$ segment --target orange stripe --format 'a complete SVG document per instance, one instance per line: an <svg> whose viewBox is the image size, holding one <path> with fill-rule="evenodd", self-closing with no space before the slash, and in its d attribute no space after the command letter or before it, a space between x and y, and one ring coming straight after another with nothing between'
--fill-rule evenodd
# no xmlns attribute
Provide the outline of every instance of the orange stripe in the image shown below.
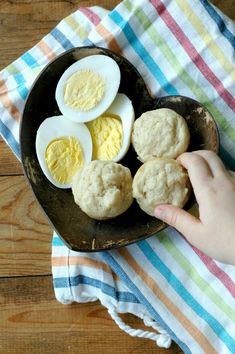
<svg viewBox="0 0 235 354"><path fill-rule="evenodd" d="M162 291L158 286L154 280L154 279L149 276L139 265L125 248L121 248L118 252L138 275L143 281L152 291L156 296L166 307L178 320L186 329L199 345L203 348L206 353L217 353L211 345L208 340L198 329L198 328L193 325L183 314L169 299Z"/></svg>
<svg viewBox="0 0 235 354"><path fill-rule="evenodd" d="M44 41L45 40L41 40L36 46L40 49L42 53L46 55L49 60L55 59L56 55L52 50Z"/></svg>
<svg viewBox="0 0 235 354"><path fill-rule="evenodd" d="M57 267L64 266L68 265L68 257L64 256L60 257L53 257L51 258L51 262L52 266Z"/></svg>
<svg viewBox="0 0 235 354"><path fill-rule="evenodd" d="M4 107L9 113L16 121L19 121L21 117L21 114L16 106L12 103L8 93L8 89L4 81L0 80L0 101Z"/></svg>
<svg viewBox="0 0 235 354"><path fill-rule="evenodd" d="M52 257L51 262L52 262L52 266L57 267L71 265L79 265L97 269L102 270L107 273L112 275L115 281L117 281L121 279L105 264L96 260L83 256L77 256L67 257L63 256L65 257Z"/></svg>
<svg viewBox="0 0 235 354"><path fill-rule="evenodd" d="M111 33L100 23L96 28L97 32L101 35L108 45L109 48L115 52L119 53L119 55L122 51L122 50L118 43Z"/></svg>

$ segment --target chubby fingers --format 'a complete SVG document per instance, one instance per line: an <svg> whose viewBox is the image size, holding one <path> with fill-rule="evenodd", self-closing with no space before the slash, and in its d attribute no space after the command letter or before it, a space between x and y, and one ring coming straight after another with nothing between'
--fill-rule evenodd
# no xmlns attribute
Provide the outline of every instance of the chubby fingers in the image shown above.
<svg viewBox="0 0 235 354"><path fill-rule="evenodd" d="M211 170L213 177L220 177L220 175L223 179L227 174L227 171L222 161L217 154L212 151L208 150L199 150L192 153L196 154L202 157L208 164Z"/></svg>
<svg viewBox="0 0 235 354"><path fill-rule="evenodd" d="M209 186L212 187L213 185L216 190L223 186L224 187L231 184L231 182L234 183L234 179L235 173L226 169L222 161L217 154L211 151L207 150L197 150L199 151L188 152L181 154L177 159L188 171L189 177L191 181L195 194L196 198L200 195L200 191Z"/></svg>
<svg viewBox="0 0 235 354"><path fill-rule="evenodd" d="M200 220L199 220L189 213L182 209L172 205L160 205L155 208L154 213L155 217L159 218L165 222L169 225L174 227L188 239L188 241L194 245L197 245L201 231L202 225Z"/></svg>
<svg viewBox="0 0 235 354"><path fill-rule="evenodd" d="M182 166L188 171L189 177L193 187L196 196L201 190L201 188L211 182L213 178L213 174L211 169L208 163L203 157L196 153L192 152L186 152L179 156L177 159Z"/></svg>

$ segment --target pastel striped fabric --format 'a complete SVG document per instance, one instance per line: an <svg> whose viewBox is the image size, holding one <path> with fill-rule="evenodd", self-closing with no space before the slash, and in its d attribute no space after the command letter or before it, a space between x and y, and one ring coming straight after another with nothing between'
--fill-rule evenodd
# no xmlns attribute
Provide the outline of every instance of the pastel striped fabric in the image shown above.
<svg viewBox="0 0 235 354"><path fill-rule="evenodd" d="M109 48L123 55L133 63L143 77L152 95L159 96L178 94L189 96L205 104L215 118L219 129L220 139L220 155L229 168L235 170L235 28L234 23L206 0L139 0L135 1L124 0L111 13L98 7L82 8L66 18L34 47L1 72L0 81L0 132L19 158L19 122L26 97L33 82L42 68L52 59L62 52L75 46L88 45L96 45ZM171 339L177 342L185 353L235 353L235 267L217 262L191 246L172 227L167 229L148 239L118 250L99 253L83 254L69 250L62 242L58 236L54 234L52 248L52 267L55 296L62 303L80 302L100 300L120 327L130 334L149 338L155 340L159 346L169 347ZM144 320L145 324L160 332L159 336L152 333L131 330L116 314L130 311Z"/></svg>

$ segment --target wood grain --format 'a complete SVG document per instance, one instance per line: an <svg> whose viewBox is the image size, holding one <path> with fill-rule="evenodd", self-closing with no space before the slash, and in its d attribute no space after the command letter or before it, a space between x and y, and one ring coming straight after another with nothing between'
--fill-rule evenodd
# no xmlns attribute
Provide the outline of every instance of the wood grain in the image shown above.
<svg viewBox="0 0 235 354"><path fill-rule="evenodd" d="M8 146L3 140L0 136L0 176L5 175L16 175L21 174L23 173L23 169L21 164L17 159Z"/></svg>
<svg viewBox="0 0 235 354"><path fill-rule="evenodd" d="M25 182L24 176L2 176L0 179L0 277L7 276L37 275L42 274L51 274L50 262L52 229L49 225L47 220L37 202L29 186Z"/></svg>
<svg viewBox="0 0 235 354"><path fill-rule="evenodd" d="M0 138L0 354L55 354L59 353L84 354L117 354L121 353L126 354L183 354L180 348L175 344L167 351L157 347L154 343L147 340L133 338L122 332L110 318L106 309L98 303L63 305L56 301L52 284L50 259L52 230L47 220L36 201L30 188L22 175L22 167L5 143ZM6 66L35 44L46 34L62 19L80 6L88 6L97 5L111 9L120 2L116 0L89 0L85 1L67 0L0 0L0 69ZM235 20L235 0L212 0L213 4L220 8L226 15ZM122 317L132 326L136 328L143 328L142 322L134 316L126 315Z"/></svg>
<svg viewBox="0 0 235 354"><path fill-rule="evenodd" d="M97 1L87 0L88 1L64 0L57 1L51 0L36 0L32 1L26 0L10 0L12 1L0 0L0 37L1 49L0 62L0 68L4 67L10 63L23 53L34 45L45 35L62 19L72 12L77 10L79 6L91 6L98 5L107 9L111 9L120 2L117 0L101 0Z"/></svg>
<svg viewBox="0 0 235 354"><path fill-rule="evenodd" d="M131 354L162 354L167 353L162 349L156 349L156 343L143 339L139 339L133 338L122 332L119 329L107 313L107 310L98 303L63 305L56 301L52 287L52 278L43 276L45 277L35 277L2 279L0 283L0 352L6 354L41 354L64 353L88 354L107 353L118 354L122 353ZM137 328L144 328L140 320L134 316L123 316L123 318L128 324ZM183 353L173 344L172 350L167 351L169 354Z"/></svg>

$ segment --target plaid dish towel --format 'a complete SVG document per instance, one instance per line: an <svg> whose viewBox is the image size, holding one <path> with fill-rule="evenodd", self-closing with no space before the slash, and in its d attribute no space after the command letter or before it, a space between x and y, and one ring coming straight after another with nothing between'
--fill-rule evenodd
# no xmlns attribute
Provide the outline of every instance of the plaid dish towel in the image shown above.
<svg viewBox="0 0 235 354"><path fill-rule="evenodd" d="M143 77L152 95L159 96L180 94L191 97L205 104L216 120L220 135L220 155L230 169L235 170L235 24L206 0L139 0L135 1L124 0L113 11L109 12L99 7L81 8L63 20L34 47L1 72L0 81L0 133L19 159L19 123L25 100L33 82L43 67L60 53L75 46L88 45L96 45L109 48L123 55L133 63ZM90 254L71 251L66 247L58 236L54 233L52 247L52 267L55 296L61 303L82 302L99 300L108 310L111 316L122 329L131 335L152 339L160 346L168 348L174 339L185 353L235 353L235 267L217 262L190 245L186 240L171 227L148 239L118 250ZM144 323L153 329L149 331L136 330L126 325L118 314L127 312L132 313L143 319Z"/></svg>

